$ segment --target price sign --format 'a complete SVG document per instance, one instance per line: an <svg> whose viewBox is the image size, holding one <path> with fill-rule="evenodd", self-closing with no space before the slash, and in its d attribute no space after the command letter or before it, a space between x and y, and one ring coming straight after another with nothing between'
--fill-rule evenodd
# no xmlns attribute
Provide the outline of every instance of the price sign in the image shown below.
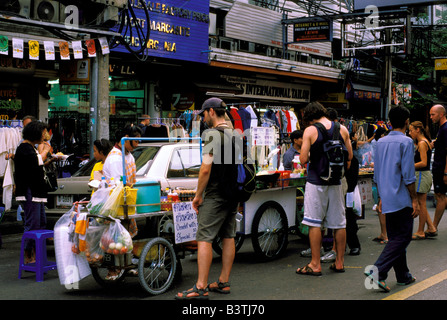
<svg viewBox="0 0 447 320"><path fill-rule="evenodd" d="M270 127L255 127L253 128L252 129L252 145L255 146L270 146L275 144L275 139L274 128Z"/></svg>
<svg viewBox="0 0 447 320"><path fill-rule="evenodd" d="M196 234L198 225L197 220L197 215L195 211L192 206L192 202L178 202L172 204L175 234L175 243L180 243L192 241L196 240Z"/></svg>

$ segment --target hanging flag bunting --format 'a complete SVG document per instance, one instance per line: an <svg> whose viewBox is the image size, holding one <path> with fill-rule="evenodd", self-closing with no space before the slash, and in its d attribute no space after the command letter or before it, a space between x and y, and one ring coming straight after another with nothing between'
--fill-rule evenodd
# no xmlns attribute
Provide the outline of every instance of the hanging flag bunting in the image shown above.
<svg viewBox="0 0 447 320"><path fill-rule="evenodd" d="M28 42L29 50L29 59L32 60L39 60L39 42L35 40L31 40Z"/></svg>
<svg viewBox="0 0 447 320"><path fill-rule="evenodd" d="M100 38L99 37L100 46L101 44L102 53L105 55L110 53L110 51L107 39L104 37Z"/></svg>
<svg viewBox="0 0 447 320"><path fill-rule="evenodd" d="M9 51L9 47L8 40L9 40L7 36L0 36L0 54L4 55L8 55Z"/></svg>
<svg viewBox="0 0 447 320"><path fill-rule="evenodd" d="M60 41L59 43L59 47L61 60L70 60L70 57L69 46L68 42L64 41Z"/></svg>
<svg viewBox="0 0 447 320"><path fill-rule="evenodd" d="M85 41L87 48L89 58L90 57L96 57L96 48L94 39L90 39Z"/></svg>
<svg viewBox="0 0 447 320"><path fill-rule="evenodd" d="M23 48L24 46L23 39L15 38L13 38L13 57L16 58L23 59Z"/></svg>
<svg viewBox="0 0 447 320"><path fill-rule="evenodd" d="M52 41L44 41L44 45L45 51L46 60L55 60L55 55L54 42Z"/></svg>
<svg viewBox="0 0 447 320"><path fill-rule="evenodd" d="M72 47L75 60L76 59L83 59L82 42L80 41L74 41L72 43Z"/></svg>

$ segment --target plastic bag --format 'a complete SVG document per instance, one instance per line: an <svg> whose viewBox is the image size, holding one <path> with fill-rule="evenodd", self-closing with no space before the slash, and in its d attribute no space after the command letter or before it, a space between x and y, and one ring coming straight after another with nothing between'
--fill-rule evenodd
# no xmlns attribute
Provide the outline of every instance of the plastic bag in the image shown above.
<svg viewBox="0 0 447 320"><path fill-rule="evenodd" d="M133 247L132 239L130 234L122 225L120 219L114 219L109 225L102 235L100 245L101 248L104 252L115 255L125 254L132 251Z"/></svg>
<svg viewBox="0 0 447 320"><path fill-rule="evenodd" d="M358 185L357 185L354 190L353 192L350 192L346 194L346 207L349 208L353 208L353 212L358 216L362 216L362 202L360 193Z"/></svg>
<svg viewBox="0 0 447 320"><path fill-rule="evenodd" d="M99 214L103 216L109 216L115 218L116 218L118 212L118 208L120 204L120 195L123 189L123 186L124 185L120 184L114 188L108 198L104 205L101 209Z"/></svg>
<svg viewBox="0 0 447 320"><path fill-rule="evenodd" d="M102 264L104 256L104 252L101 248L100 243L101 238L105 230L107 229L108 225L98 223L96 220L92 220L89 224L86 235L86 242L87 244L85 254L87 260L90 265L100 266Z"/></svg>
<svg viewBox="0 0 447 320"><path fill-rule="evenodd" d="M91 274L91 270L85 256L76 254L72 252L73 238L72 239L73 225L73 217L76 213L73 206L70 210L61 217L56 223L54 229L54 244L57 268L59 279L61 284L67 287L74 288L77 283L82 279L90 275Z"/></svg>
<svg viewBox="0 0 447 320"><path fill-rule="evenodd" d="M87 206L87 210L88 210L90 214L98 215L101 211L101 210L107 201L109 197L109 195L112 189L110 188L99 188L98 190L94 192Z"/></svg>

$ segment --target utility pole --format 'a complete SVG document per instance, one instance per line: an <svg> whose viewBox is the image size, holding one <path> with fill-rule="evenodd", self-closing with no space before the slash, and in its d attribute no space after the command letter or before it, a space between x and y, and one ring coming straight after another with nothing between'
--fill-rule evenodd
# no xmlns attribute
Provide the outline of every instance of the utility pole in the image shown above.
<svg viewBox="0 0 447 320"><path fill-rule="evenodd" d="M90 158L93 158L93 142L98 139L104 138L109 140L109 59L109 55L103 55L98 49L97 56L91 59L92 63L91 68L90 99Z"/></svg>

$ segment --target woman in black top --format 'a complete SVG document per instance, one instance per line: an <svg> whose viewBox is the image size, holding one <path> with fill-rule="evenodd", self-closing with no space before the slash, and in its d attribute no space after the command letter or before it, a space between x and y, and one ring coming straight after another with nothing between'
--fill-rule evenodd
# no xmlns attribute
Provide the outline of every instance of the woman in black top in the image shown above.
<svg viewBox="0 0 447 320"><path fill-rule="evenodd" d="M14 156L15 170L14 176L16 187L16 200L22 203L24 210L24 231L45 229L46 225L46 217L44 204L47 200L47 193L44 178L44 164L41 156L38 152L35 146L43 142L46 126L43 122L33 121L23 128L22 134L24 140L18 147ZM31 263L35 262L34 241L29 241L26 245L25 251L26 255L26 259L25 263Z"/></svg>
<svg viewBox="0 0 447 320"><path fill-rule="evenodd" d="M430 170L430 165L432 153L429 137L424 129L422 122L418 121L413 121L409 127L409 133L416 145L416 150L414 158L416 174L416 189L420 208L419 223L418 229L411 239L416 240L425 239L424 227L427 223L427 232L434 233L436 229L428 213L426 205L426 198L427 194L430 190L432 183L432 176Z"/></svg>

